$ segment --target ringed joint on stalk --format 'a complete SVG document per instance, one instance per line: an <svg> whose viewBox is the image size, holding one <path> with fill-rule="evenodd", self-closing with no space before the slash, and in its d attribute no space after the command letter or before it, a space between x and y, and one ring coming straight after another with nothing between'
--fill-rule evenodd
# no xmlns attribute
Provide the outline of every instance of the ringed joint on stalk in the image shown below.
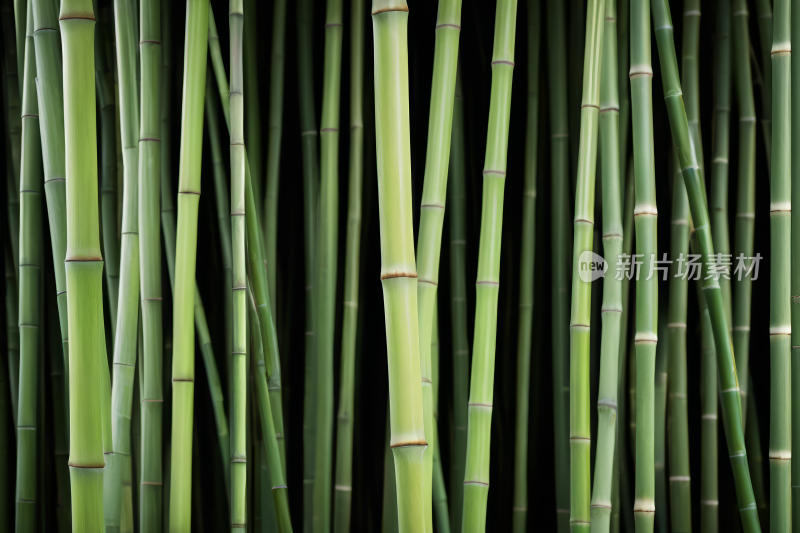
<svg viewBox="0 0 800 533"><path fill-rule="evenodd" d="M511 61L505 60L496 60L491 62L492 67L493 66L498 65L505 65L513 67L515 66L515 63Z"/></svg>
<svg viewBox="0 0 800 533"><path fill-rule="evenodd" d="M791 54L791 43L787 42L785 43L778 43L774 44L772 48L771 55L780 54L782 53Z"/></svg>
<svg viewBox="0 0 800 533"><path fill-rule="evenodd" d="M634 343L637 345L642 344L656 344L658 340L658 336L654 333L646 332L637 332L634 339Z"/></svg>
<svg viewBox="0 0 800 533"><path fill-rule="evenodd" d="M59 18L59 21L63 21L75 19L82 20L89 20L93 22L95 21L94 13L90 12L85 13L72 13L71 15Z"/></svg>
<svg viewBox="0 0 800 533"><path fill-rule="evenodd" d="M612 506L610 505L596 504L592 505L591 504L590 508L599 508L612 509Z"/></svg>
<svg viewBox="0 0 800 533"><path fill-rule="evenodd" d="M479 407L492 408L494 404L488 403L471 403L466 404L470 407Z"/></svg>
<svg viewBox="0 0 800 533"><path fill-rule="evenodd" d="M464 481L463 484L466 485L471 484L487 486L488 488L489 484L489 483L482 482L478 481Z"/></svg>
<svg viewBox="0 0 800 533"><path fill-rule="evenodd" d="M769 327L769 336L787 335L791 335L791 325L785 326Z"/></svg>
<svg viewBox="0 0 800 533"><path fill-rule="evenodd" d="M781 212L791 212L791 202L780 202L778 203L771 203L770 208L770 213Z"/></svg>
<svg viewBox="0 0 800 533"><path fill-rule="evenodd" d="M615 412L617 412L618 407L617 406L617 402L613 400L609 399L602 399L597 402L597 407L603 406L608 407L611 409Z"/></svg>
<svg viewBox="0 0 800 533"><path fill-rule="evenodd" d="M655 205L649 205L646 204L642 205L637 205L634 211L634 217L642 215L646 215L657 216L658 212Z"/></svg>
<svg viewBox="0 0 800 533"><path fill-rule="evenodd" d="M629 77L632 78L636 76L653 76L653 72L650 65L631 65L629 72Z"/></svg>
<svg viewBox="0 0 800 533"><path fill-rule="evenodd" d="M374 10L371 14L374 16L384 13L395 12L409 12L407 5L392 5Z"/></svg>
<svg viewBox="0 0 800 533"><path fill-rule="evenodd" d="M451 28L456 29L460 31L461 30L461 26L454 24L442 24L435 26L435 29L446 28Z"/></svg>
<svg viewBox="0 0 800 533"><path fill-rule="evenodd" d="M418 439L420 440L413 441L401 442L396 444L392 444L389 448L411 447L414 446L427 446L427 442L423 439Z"/></svg>
<svg viewBox="0 0 800 533"><path fill-rule="evenodd" d="M401 278L405 277L410 278L417 278L417 272L407 272L395 271L395 272L383 274L381 276L381 280L385 280L395 278Z"/></svg>

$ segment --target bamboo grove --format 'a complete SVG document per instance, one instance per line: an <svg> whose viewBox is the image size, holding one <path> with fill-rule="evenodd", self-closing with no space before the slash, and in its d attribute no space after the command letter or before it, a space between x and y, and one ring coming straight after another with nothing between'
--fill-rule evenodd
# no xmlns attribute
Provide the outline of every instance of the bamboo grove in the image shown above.
<svg viewBox="0 0 800 533"><path fill-rule="evenodd" d="M0 0L3 155L6 179L2 226L5 272L0 384L0 531L97 533L243 531L290 533L548 531L580 533L800 532L800 394L800 210L800 104L800 66L791 62L791 42L800 39L800 1L784 0L442 0L407 4L407 0Z"/></svg>

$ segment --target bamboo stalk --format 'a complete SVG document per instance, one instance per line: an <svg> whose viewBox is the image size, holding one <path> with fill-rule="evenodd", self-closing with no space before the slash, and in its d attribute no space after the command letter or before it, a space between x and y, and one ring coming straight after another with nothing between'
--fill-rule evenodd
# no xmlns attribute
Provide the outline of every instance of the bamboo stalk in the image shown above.
<svg viewBox="0 0 800 533"><path fill-rule="evenodd" d="M759 531L759 526L745 452L738 384L722 297L718 282L711 277L703 280L703 292L708 308L714 336L722 394L723 417L731 463L733 468L738 502L745 532ZM707 266L714 251L710 233L708 212L704 190L689 136L689 129L682 100L671 29L672 25L666 1L659 1L654 6L654 22L657 28L656 33L663 76L664 90L673 140L676 146L689 199L702 264Z"/></svg>
<svg viewBox="0 0 800 533"><path fill-rule="evenodd" d="M101 391L96 384L104 380L102 362L105 357L102 310L102 275L103 263L100 251L97 187L96 120L93 42L95 23L92 4L89 0L64 0L61 4L59 22L62 35L64 98L65 149L67 228L66 270L69 320L69 338L72 349L70 360L70 422L83 430L70 432L70 470L72 499L73 529L87 532L100 532L104 529L103 506L103 420L101 416Z"/></svg>
<svg viewBox="0 0 800 533"><path fill-rule="evenodd" d="M770 385L769 464L770 531L788 531L792 528L792 472L791 463L792 441L792 378L791 343L792 329L790 304L791 286L791 221L792 205L791 198L792 158L791 51L792 21L790 0L777 0L775 4L775 15L771 59L773 69L772 101L775 111L772 128L775 145L771 155L770 206L770 310L769 317Z"/></svg>
<svg viewBox="0 0 800 533"><path fill-rule="evenodd" d="M45 399L38 394L40 366L40 352L44 347L40 345L40 274L42 254L41 231L41 190L43 181L42 152L39 118L39 109L35 87L36 67L32 3L28 1L26 32L24 43L24 68L22 102L22 143L21 147L19 263L19 325L20 351L18 413L17 419L16 532L34 532L37 527L37 520L42 525L45 503L37 498L37 469L44 468L44 458L37 453L37 437L41 438L44 428L38 425L37 402Z"/></svg>
<svg viewBox="0 0 800 533"><path fill-rule="evenodd" d="M389 373L389 394L391 437L390 442L395 464L399 531L424 531L425 501L419 489L423 482L423 454L427 446L424 433L422 393L421 389L417 308L417 275L415 269L411 196L410 133L408 99L408 63L407 40L408 8L404 0L373 0L372 13L374 44L376 131L376 148L378 167L379 218L381 231L381 279L384 295Z"/></svg>
<svg viewBox="0 0 800 533"><path fill-rule="evenodd" d="M247 527L247 468L248 456L246 447L247 355L247 313L246 274L245 171L244 106L243 56L244 0L237 0L230 3L229 19L230 29L230 117L231 202L230 207L232 252L233 330L231 410L231 444L230 487L231 529Z"/></svg>
<svg viewBox="0 0 800 533"><path fill-rule="evenodd" d="M438 408L440 376L439 367L440 356L439 336L438 297L434 304L433 321L431 340L431 347L433 403L433 413L435 421L434 428L435 446L433 452L433 459L432 502L437 531L443 533L451 533L447 498L440 450L440 441L438 435L438 428L439 412Z"/></svg>
<svg viewBox="0 0 800 533"><path fill-rule="evenodd" d="M6 281L5 290L6 297L5 299L7 330L7 352L8 356L7 367L9 378L10 406L12 414L12 420L16 438L16 432L18 412L18 392L19 388L20 340L18 313L18 306L19 302L17 281L10 251L5 249L5 277Z"/></svg>
<svg viewBox="0 0 800 533"><path fill-rule="evenodd" d="M734 0L732 4L732 16L733 58L738 66L734 70L736 96L739 103L739 142L737 208L734 236L734 259L742 254L747 258L754 256L755 204L755 149L756 119L749 56L748 12L744 0ZM738 276L734 282L735 287L733 306L733 351L735 358L740 393L743 397L747 394L752 289L750 277L742 277L741 281ZM746 423L746 397L743 402L742 425Z"/></svg>
<svg viewBox="0 0 800 533"><path fill-rule="evenodd" d="M530 370L534 293L535 221L536 217L538 144L539 73L541 20L539 0L528 0L528 66L527 79L528 89L525 152L525 180L523 197L522 246L520 265L519 329L517 348L517 381L514 470L513 523L514 533L523 533L526 529L527 516L528 440L529 426Z"/></svg>
<svg viewBox="0 0 800 533"><path fill-rule="evenodd" d="M800 458L800 364L793 362L797 360L796 354L800 354L800 291L800 214L792 213L790 227L791 249L789 261L790 277L790 299L791 354L788 362L791 366L790 397L790 432L791 452ZM785 165L789 164L790 180L790 201L796 205L800 205L800 154L794 154L800 145L800 65L789 66L791 72L788 81L784 71L781 81L784 85L781 91L785 101L786 83L792 88L788 98L795 97L795 105L791 105L789 126L785 124L786 117L781 118L782 134L787 130L795 130L788 145L784 138L779 141L782 152L781 156L790 158L783 162L783 171L788 172ZM790 462L792 518L792 529L794 533L800 531L800 459ZM791 41L800 42L800 8L793 6L788 35ZM786 21L780 21L781 38L787 38ZM785 71L787 67L783 64L781 69ZM759 494L756 486L757 504ZM785 155L788 148L791 156ZM759 16L760 29L763 24ZM773 21L770 17L769 21L770 27ZM786 62L776 57L776 61ZM779 110L786 113L785 107ZM779 4L784 9L785 5ZM754 478L754 484L758 484ZM773 128L777 126L770 124Z"/></svg>
<svg viewBox="0 0 800 533"><path fill-rule="evenodd" d="M161 147L161 129L160 72L162 67L161 28L161 0L142 0L140 6L141 102L141 118L139 146L139 185L140 197L138 207L140 250L141 296L141 316L143 336L143 374L139 377L143 382L141 402L142 446L142 458L140 488L141 493L139 521L142 531L159 531L161 527L162 471L162 434L163 400L162 376L163 356L160 217Z"/></svg>
<svg viewBox="0 0 800 533"><path fill-rule="evenodd" d="M759 421L756 406L756 395L753 386L751 374L748 389L753 392L747 397L748 405L748 410L751 414L750 419L750 423L746 425L745 434L747 449L751 450L748 456L748 463L751 469L754 489L758 511L759 518L765 529L769 529L769 506L764 493L763 467Z"/></svg>
<svg viewBox="0 0 800 533"><path fill-rule="evenodd" d="M7 192L9 229L13 270L18 279L20 210L19 200L21 153L21 104L20 100L22 77L21 70L23 66L16 50L19 45L14 39L15 33L13 6L11 0L6 0L0 7L0 19L3 28L5 61L4 66L6 105L7 114L6 119L10 165L11 172L7 174ZM16 418L17 410L15 404L17 396L12 388L12 405ZM12 371L12 386L15 375Z"/></svg>
<svg viewBox="0 0 800 533"><path fill-rule="evenodd" d="M252 167L252 171L256 177L254 181L254 192L259 201L256 206L261 227L263 227L263 215L261 208L260 200L263 196L261 181L264 175L262 170L261 101L259 97L259 70L257 44L259 40L259 34L258 13L261 3L254 0L244 0L246 9L249 14L245 19L245 24L243 36L243 61L244 69L243 73L244 81L245 106L248 110L245 120L245 144L252 147L248 162Z"/></svg>
<svg viewBox="0 0 800 533"><path fill-rule="evenodd" d="M663 342L657 345L655 367L654 401L653 403L655 416L654 423L654 460L655 500L656 508L668 510L655 515L656 528L659 532L668 530L669 505L668 501L667 456L667 439L666 435L667 425L666 413L667 403L667 368L668 362L667 343ZM666 303L662 300L658 314L658 338L666 339L667 320Z"/></svg>
<svg viewBox="0 0 800 533"><path fill-rule="evenodd" d="M756 0L755 5L758 21L759 37L761 53L761 63L764 75L762 97L762 108L763 116L761 121L768 168L771 168L772 136L772 72L771 53L773 37L773 22L772 3L767 0Z"/></svg>
<svg viewBox="0 0 800 533"><path fill-rule="evenodd" d="M187 4L183 94L181 128L180 170L178 200L178 224L177 228L173 318L172 421L170 473L170 513L169 526L171 531L185 531L191 527L191 477L194 380L194 329L193 325L197 238L197 224L200 190L200 167L202 155L202 142L203 102L205 85L208 23L208 3L202 0L190 0Z"/></svg>
<svg viewBox="0 0 800 533"><path fill-rule="evenodd" d="M278 226L278 208L283 112L286 5L286 0L277 0L274 5L272 19L273 23L270 68L270 87L266 182L263 213L265 221L264 239L266 244L266 255L271 311L273 316L277 316L276 300L278 291L276 285Z"/></svg>
<svg viewBox="0 0 800 533"><path fill-rule="evenodd" d="M558 533L568 533L570 500L569 501L570 476L568 411L569 401L569 295L570 252L568 243L572 242L572 229L569 223L570 173L568 116L567 108L566 45L564 6L562 2L548 2L546 11L548 34L547 58L550 119L551 202L554 219L551 229L551 247L553 279L551 286L552 314L552 345L554 432L555 492Z"/></svg>
<svg viewBox="0 0 800 533"><path fill-rule="evenodd" d="M610 532L613 505L612 498L613 471L615 464L618 407L617 402L618 389L620 342L620 331L623 308L622 291L622 279L617 276L623 245L622 203L619 140L619 100L617 64L617 6L615 0L606 0L603 33L599 123L601 144L602 182L602 235L604 255L612 261L613 274L606 275L603 282L602 321L600 376L597 406L598 424L594 479L590 512L593 532Z"/></svg>
<svg viewBox="0 0 800 533"><path fill-rule="evenodd" d="M303 533L313 532L313 507L316 461L317 401L316 306L317 295L315 270L316 264L318 190L319 186L318 136L314 98L312 27L314 2L310 0L299 0L297 4L298 72L300 123L303 166L303 215L305 282L305 310L303 429Z"/></svg>
<svg viewBox="0 0 800 533"><path fill-rule="evenodd" d="M424 178L420 210L420 226L417 247L417 268L418 280L417 291L423 412L426 438L429 448L423 456L423 486L426 533L433 533L433 507L432 503L433 461L436 433L434 428L432 379L431 346L434 307L439 279L439 265L447 186L447 173L450 147L459 40L461 27L461 2L457 0L443 0L439 4L435 31L436 35Z"/></svg>
<svg viewBox="0 0 800 533"><path fill-rule="evenodd" d="M121 513L127 502L123 503L121 476L131 453L130 425L132 402L132 386L136 367L140 281L138 200L139 192L139 170L140 110L138 78L137 14L134 0L115 0L114 8L117 61L120 91L120 123L124 170L124 185L121 242L119 296L114 344L112 400L113 407L112 422L112 441L113 451L107 458L108 467L104 479L105 517L107 526L113 530L119 527Z"/></svg>
<svg viewBox="0 0 800 533"><path fill-rule="evenodd" d="M656 508L654 464L654 396L658 311L658 289L657 278L652 270L657 238L657 212L655 192L652 96L652 77L649 2L642 0L631 3L631 60L630 77L632 105L636 205L634 209L636 241L636 252L644 258L643 265L649 279L643 279L640 271L636 281L635 364L635 399L635 489L633 510L636 531L653 531Z"/></svg>
<svg viewBox="0 0 800 533"><path fill-rule="evenodd" d="M465 270L467 234L466 219L464 116L463 109L463 94L459 67L457 67L455 91L448 186L450 226L450 286L451 298L450 307L452 330L453 384L453 449L450 472L450 526L453 531L461 531L461 522L463 503L463 486L466 455L469 350L467 327L466 274Z"/></svg>
<svg viewBox="0 0 800 533"><path fill-rule="evenodd" d="M16 57L17 79L19 94L22 99L24 92L24 74L25 54L27 31L27 0L13 0L14 30L13 35L16 41L15 46Z"/></svg>
<svg viewBox="0 0 800 533"><path fill-rule="evenodd" d="M319 294L317 301L317 426L314 497L314 532L326 533L330 530L331 510L333 421L333 378L334 374L333 361L338 243L338 180L339 111L341 67L341 53L343 33L342 0L327 0L326 7L325 46L320 137L321 149L320 153L321 171L319 205L319 230L316 257L316 277Z"/></svg>
<svg viewBox="0 0 800 533"><path fill-rule="evenodd" d="M334 509L334 532L345 533L350 532L352 496L353 430L355 414L355 358L358 318L360 246L362 211L362 192L364 153L363 99L364 83L364 44L365 12L363 0L353 0L351 4L350 99L350 145L347 230L345 260L345 270L339 400L336 437L336 457ZM271 280L274 287L274 271Z"/></svg>
<svg viewBox="0 0 800 533"><path fill-rule="evenodd" d="M697 283L697 289L701 318L700 324L701 354L700 368L701 390L701 455L700 460L702 467L700 485L700 519L701 531L717 532L718 528L719 499L718 474L718 385L716 351L709 312L701 286ZM697 240L693 233L692 239Z"/></svg>
<svg viewBox="0 0 800 533"><path fill-rule="evenodd" d="M590 394L589 377L590 326L591 304L591 282L580 278L579 271L582 253L592 252L593 238L595 178L600 98L600 70L603 47L605 0L592 0L587 7L581 112L580 141L573 228L574 234L572 260L572 291L570 321L569 407L570 487L570 531L588 531L590 527L590 460L591 446L589 402Z"/></svg>

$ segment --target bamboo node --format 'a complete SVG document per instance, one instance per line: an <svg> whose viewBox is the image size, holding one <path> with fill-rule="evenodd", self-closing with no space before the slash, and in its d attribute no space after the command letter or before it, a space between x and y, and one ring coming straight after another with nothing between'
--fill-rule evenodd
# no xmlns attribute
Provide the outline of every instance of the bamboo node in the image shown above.
<svg viewBox="0 0 800 533"><path fill-rule="evenodd" d="M782 53L786 53L791 54L791 43L787 42L785 43L775 43L772 48L771 55L779 54Z"/></svg>
<svg viewBox="0 0 800 533"><path fill-rule="evenodd" d="M301 133L301 138L302 136L311 135L316 135L318 131L314 130L307 130L302 132Z"/></svg>
<svg viewBox="0 0 800 533"><path fill-rule="evenodd" d="M139 485L148 485L157 486L161 486L164 484L161 482L151 482L143 481L139 483L141 484Z"/></svg>
<svg viewBox="0 0 800 533"><path fill-rule="evenodd" d="M476 485L489 486L489 483L487 483L479 481L465 481L464 480L463 485L473 484Z"/></svg>
<svg viewBox="0 0 800 533"><path fill-rule="evenodd" d="M718 500L701 500L700 503L701 505L712 506L718 506L719 503Z"/></svg>
<svg viewBox="0 0 800 533"><path fill-rule="evenodd" d="M690 476L670 476L669 479L670 482L690 482Z"/></svg>
<svg viewBox="0 0 800 533"><path fill-rule="evenodd" d="M749 12L745 9L746 10L741 10L734 13L733 12L731 16L735 17L736 16L748 16Z"/></svg>
<svg viewBox="0 0 800 533"><path fill-rule="evenodd" d="M756 214L752 213L737 213L737 218L754 218Z"/></svg>
<svg viewBox="0 0 800 533"><path fill-rule="evenodd" d="M417 278L416 272L406 272L397 271L390 273L382 274L380 279L385 280L395 278Z"/></svg>
<svg viewBox="0 0 800 533"><path fill-rule="evenodd" d="M506 176L506 172L505 171L497 170L484 170L483 169L482 174L495 174L499 175Z"/></svg>
<svg viewBox="0 0 800 533"><path fill-rule="evenodd" d="M769 460L778 460L782 461L787 460L791 460L791 450L782 450L774 451L770 450Z"/></svg>
<svg viewBox="0 0 800 533"><path fill-rule="evenodd" d="M673 26L669 25L666 25L662 26L657 28L656 27L654 31L664 30L664 29L668 30L672 30L674 29Z"/></svg>
<svg viewBox="0 0 800 533"><path fill-rule="evenodd" d="M420 279L418 281L421 283L432 284L430 285L438 286L438 284L436 282L428 280Z"/></svg>
<svg viewBox="0 0 800 533"><path fill-rule="evenodd" d="M337 491L347 492L351 492L353 488L349 485L335 485L334 489Z"/></svg>
<svg viewBox="0 0 800 533"><path fill-rule="evenodd" d="M792 206L791 202L777 202L770 204L770 213L779 212L791 212L791 208Z"/></svg>
<svg viewBox="0 0 800 533"><path fill-rule="evenodd" d="M613 400L609 399L602 399L597 402L597 407L603 406L608 407L615 411L615 413L618 409L617 402Z"/></svg>
<svg viewBox="0 0 800 533"><path fill-rule="evenodd" d="M486 285L499 286L499 282L491 281L478 281L477 280L476 285Z"/></svg>
<svg viewBox="0 0 800 533"><path fill-rule="evenodd" d="M422 204L421 207L423 209L439 209L443 210L446 208L442 205L436 204Z"/></svg>
<svg viewBox="0 0 800 533"><path fill-rule="evenodd" d="M337 132L339 131L338 128L322 128L321 131L321 133Z"/></svg>
<svg viewBox="0 0 800 533"><path fill-rule="evenodd" d="M384 8L376 10L371 13L373 16L376 15L389 12L409 12L407 5L396 5L394 6L388 6Z"/></svg>
<svg viewBox="0 0 800 533"><path fill-rule="evenodd" d="M634 340L635 344L646 343L653 343L653 344L657 343L658 339L657 335L655 333L647 332L636 332Z"/></svg>
<svg viewBox="0 0 800 533"><path fill-rule="evenodd" d="M668 323L667 326L668 330L670 328L678 328L685 329L687 328L687 324L685 323Z"/></svg>
<svg viewBox="0 0 800 533"><path fill-rule="evenodd" d="M792 331L791 330L791 326L779 326L775 327L769 327L769 336L784 335L791 335Z"/></svg>
<svg viewBox="0 0 800 533"><path fill-rule="evenodd" d="M640 76L644 75L645 76L653 76L653 72L650 65L631 65L629 72L629 77Z"/></svg>
<svg viewBox="0 0 800 533"><path fill-rule="evenodd" d="M491 62L491 66L498 65L506 65L514 67L515 63L511 61L505 60L496 60Z"/></svg>
<svg viewBox="0 0 800 533"><path fill-rule="evenodd" d="M704 414L701 416L701 420L717 420L718 418L719 417L715 414Z"/></svg>
<svg viewBox="0 0 800 533"><path fill-rule="evenodd" d="M596 504L592 505L591 504L590 508L603 508L612 509L612 506L610 505Z"/></svg>
<svg viewBox="0 0 800 533"><path fill-rule="evenodd" d="M427 442L423 439L419 439L414 441L405 441L397 443L391 444L390 448L395 448L411 446L427 446Z"/></svg>
<svg viewBox="0 0 800 533"><path fill-rule="evenodd" d="M334 27L343 27L343 24L341 23L337 23L333 22L335 23L328 23L324 26L327 28Z"/></svg>
<svg viewBox="0 0 800 533"><path fill-rule="evenodd" d="M435 29L446 28L453 28L459 30L461 30L461 26L454 24L440 24L436 26L435 25Z"/></svg>

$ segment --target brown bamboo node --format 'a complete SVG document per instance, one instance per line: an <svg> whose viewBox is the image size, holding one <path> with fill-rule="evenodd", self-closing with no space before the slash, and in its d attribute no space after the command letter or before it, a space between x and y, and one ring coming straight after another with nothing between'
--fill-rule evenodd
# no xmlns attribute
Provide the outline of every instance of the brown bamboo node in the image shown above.
<svg viewBox="0 0 800 533"><path fill-rule="evenodd" d="M605 17L605 20L608 21L616 21L616 19L612 17Z"/></svg>
<svg viewBox="0 0 800 533"><path fill-rule="evenodd" d="M581 109L588 108L592 108L599 109L599 107L598 105L590 104L583 104L585 105L581 105Z"/></svg>
<svg viewBox="0 0 800 533"><path fill-rule="evenodd" d="M371 13L373 16L384 13L393 12L409 12L408 7L403 5L399 5L397 6L390 6L380 9L376 10Z"/></svg>
<svg viewBox="0 0 800 533"><path fill-rule="evenodd" d="M58 31L54 28L51 28L47 27L48 28L40 28L34 31L34 34L40 31Z"/></svg>
<svg viewBox="0 0 800 533"><path fill-rule="evenodd" d="M624 311L617 309L601 309L601 314L604 313L621 313Z"/></svg>
<svg viewBox="0 0 800 533"><path fill-rule="evenodd" d="M189 382L194 383L194 379L190 379L186 378L187 379L181 378L174 378L173 377L172 382Z"/></svg>
<svg viewBox="0 0 800 533"><path fill-rule="evenodd" d="M791 460L791 453L790 451L787 451L783 452L778 452L781 454L776 456L771 455L769 456L769 460L778 460L782 461Z"/></svg>
<svg viewBox="0 0 800 533"><path fill-rule="evenodd" d="M617 233L612 233L614 234L609 234L603 235L602 240L609 240L617 238L621 238L623 237L621 234Z"/></svg>
<svg viewBox="0 0 800 533"><path fill-rule="evenodd" d="M162 298L143 298L142 301L162 301Z"/></svg>
<svg viewBox="0 0 800 533"><path fill-rule="evenodd" d="M144 41L140 41L140 45L147 43L151 43L160 45L162 44L161 41L155 40L142 40Z"/></svg>
<svg viewBox="0 0 800 533"><path fill-rule="evenodd" d="M396 271L391 273L382 274L380 279L385 280L393 278L404 278L402 277L411 278L417 278L416 272L406 272Z"/></svg>
<svg viewBox="0 0 800 533"><path fill-rule="evenodd" d="M116 366L122 366L131 368L135 365L125 364L126 363L113 362L113 365Z"/></svg>
<svg viewBox="0 0 800 533"><path fill-rule="evenodd" d="M37 114L25 114L20 117L22 118L30 117L34 118L38 118L40 116Z"/></svg>
<svg viewBox="0 0 800 533"><path fill-rule="evenodd" d="M570 329L575 328L586 328L587 330L590 329L590 325L580 324L571 324L570 327Z"/></svg>
<svg viewBox="0 0 800 533"><path fill-rule="evenodd" d="M655 510L641 509L634 509L633 513L655 513Z"/></svg>
<svg viewBox="0 0 800 533"><path fill-rule="evenodd" d="M94 468L101 469L105 468L105 464L99 465L80 465L74 464L70 462L68 465L69 467L74 468L89 469Z"/></svg>
<svg viewBox="0 0 800 533"><path fill-rule="evenodd" d="M246 145L242 142L234 142L230 143L230 146L244 146Z"/></svg>
<svg viewBox="0 0 800 533"><path fill-rule="evenodd" d="M424 438L419 439L407 441L402 441L397 443L391 444L390 448L394 448L410 446L427 446L427 443Z"/></svg>
<svg viewBox="0 0 800 533"><path fill-rule="evenodd" d="M590 442L591 440L590 438L586 437L570 437L569 440L572 441L585 441Z"/></svg>
<svg viewBox="0 0 800 533"><path fill-rule="evenodd" d="M470 402L466 405L470 406L483 407L493 408L493 404L489 403L478 403Z"/></svg>
<svg viewBox="0 0 800 533"><path fill-rule="evenodd" d="M638 76L653 76L652 68L648 65L640 65L634 66L632 65L629 71L629 77L632 78Z"/></svg>
<svg viewBox="0 0 800 533"><path fill-rule="evenodd" d="M431 209L439 209L443 210L446 208L442 205L438 204L423 204L422 203L421 208L426 209L426 208Z"/></svg>
<svg viewBox="0 0 800 533"><path fill-rule="evenodd" d="M515 63L511 61L505 60L495 60L497 61L492 61L491 64L492 66L497 65L504 65L515 66Z"/></svg>
<svg viewBox="0 0 800 533"><path fill-rule="evenodd" d="M161 142L161 139L151 138L141 138L140 137L139 142L145 142L149 141L154 142Z"/></svg>
<svg viewBox="0 0 800 533"><path fill-rule="evenodd" d="M196 191L179 191L178 194L187 194L200 196L201 193Z"/></svg>
<svg viewBox="0 0 800 533"><path fill-rule="evenodd" d="M438 286L438 283L429 280L419 279L418 282L421 283L425 283L430 284L436 286Z"/></svg>
<svg viewBox="0 0 800 533"><path fill-rule="evenodd" d="M461 30L461 26L454 24L440 24L436 26L435 25L435 29L446 28L452 28L456 29Z"/></svg>
<svg viewBox="0 0 800 533"><path fill-rule="evenodd" d="M594 223L591 221L587 219L576 219L575 218L574 223L586 223L592 226L594 226Z"/></svg>
<svg viewBox="0 0 800 533"><path fill-rule="evenodd" d="M143 403L146 402L160 403L163 403L163 399L144 399L140 401Z"/></svg>
<svg viewBox="0 0 800 533"><path fill-rule="evenodd" d="M464 481L463 483L464 485L471 484L486 486L488 487L489 485L489 483L478 481Z"/></svg>
<svg viewBox="0 0 800 533"><path fill-rule="evenodd" d="M605 108L600 110L600 112L601 114L609 112L619 112L619 108L615 107L608 107L610 108Z"/></svg>
<svg viewBox="0 0 800 533"><path fill-rule="evenodd" d="M701 500L700 503L701 505L714 506L718 506L719 504L718 500Z"/></svg>
<svg viewBox="0 0 800 533"><path fill-rule="evenodd" d="M65 178L52 178L54 179L47 180L46 179L45 184L56 181L66 181Z"/></svg>
<svg viewBox="0 0 800 533"><path fill-rule="evenodd" d="M422 377L421 380L422 384L423 383L433 384L432 383L430 379L426 377Z"/></svg>
<svg viewBox="0 0 800 533"><path fill-rule="evenodd" d="M779 54L782 53L786 53L791 54L791 47L788 48L790 49L783 49L773 50L771 51L771 55Z"/></svg>
<svg viewBox="0 0 800 533"><path fill-rule="evenodd" d="M66 259L65 262L103 262L103 261L102 257L96 256L98 257L89 256L91 257L81 258L74 258Z"/></svg>
<svg viewBox="0 0 800 533"><path fill-rule="evenodd" d="M596 504L595 505L591 505L590 508L603 508L612 509L612 506L608 505Z"/></svg>
<svg viewBox="0 0 800 533"><path fill-rule="evenodd" d="M58 21L64 21L74 19L96 21L94 15L92 12L86 13L82 13L78 12L80 13L75 13L68 16L60 17Z"/></svg>
<svg viewBox="0 0 800 533"><path fill-rule="evenodd" d="M138 235L138 232L122 232L121 235Z"/></svg>

